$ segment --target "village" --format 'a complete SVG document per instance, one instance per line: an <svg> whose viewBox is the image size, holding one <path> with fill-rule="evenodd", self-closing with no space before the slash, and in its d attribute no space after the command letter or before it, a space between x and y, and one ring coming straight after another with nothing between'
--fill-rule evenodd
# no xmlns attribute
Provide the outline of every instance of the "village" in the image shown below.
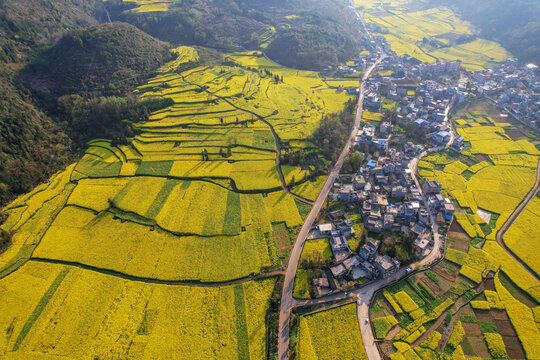
<svg viewBox="0 0 540 360"><path fill-rule="evenodd" d="M398 258L377 252L381 242L389 234L408 239L414 247L409 255L400 254L410 262L422 259L434 249L433 232L449 223L455 210L453 203L440 194L441 185L435 181L427 181L419 189L410 167L413 158L419 155L424 147L408 143L404 152L393 149L379 150L375 137L371 146L372 152L367 154L362 165L355 174L342 174L336 182L330 195L331 199L345 205L346 210L342 209L330 212L326 217L329 221L313 226L309 239L328 238L333 256L333 266L329 267L322 277L311 279L317 297L332 292L354 287L379 278L385 278L400 269L402 263ZM355 233L353 222L347 212L360 214L365 235ZM366 241L356 251L352 251L347 241L352 237L361 237ZM358 141L365 141L366 132L370 133L374 130L372 126L366 124Z"/></svg>
<svg viewBox="0 0 540 360"><path fill-rule="evenodd" d="M444 249L444 235L456 209L452 201L441 194L441 185L435 181L419 182L415 174L417 161L428 152L450 149L458 154L464 150L464 137L456 134L448 118L451 108L475 96L483 96L495 103L499 109L508 111L515 119L532 128L540 128L540 83L536 77L534 65L519 67L515 58L493 69L473 72L462 70L460 60L431 63L424 63L406 54L397 56L383 36L373 37L367 47L372 51L360 55L353 65L344 65L334 70L341 76L364 71L384 52L384 57L377 70L365 83L363 107L365 111L382 114L380 122L365 122L355 137L354 150L362 155L362 165L351 174L341 174L335 182L327 202L343 204L343 209L328 212L312 229L308 239L328 238L332 253L332 261L318 264L322 269L309 279L312 296L318 297L344 290L349 290L396 273L403 266L408 266L407 272L412 271L415 263L440 248L434 248L434 232L440 237ZM337 91L347 91L350 95L358 94L359 88L340 86ZM361 233L356 233L354 221L350 217L358 218L362 225ZM348 246L350 238L360 239L360 247ZM388 250L388 242L401 242L400 247ZM375 24L365 24L370 30L381 31L370 28Z"/></svg>
<svg viewBox="0 0 540 360"><path fill-rule="evenodd" d="M534 129L540 129L540 82L535 74L537 66L532 64L519 66L517 59L509 59L503 64L494 68L476 72L472 75L472 79L476 86L478 93L484 95L496 104L499 109L507 111L513 118Z"/></svg>

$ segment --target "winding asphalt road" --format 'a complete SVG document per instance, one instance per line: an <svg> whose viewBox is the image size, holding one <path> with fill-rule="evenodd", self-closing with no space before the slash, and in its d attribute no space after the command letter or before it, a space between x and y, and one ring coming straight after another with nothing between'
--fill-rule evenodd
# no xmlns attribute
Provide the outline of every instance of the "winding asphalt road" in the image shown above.
<svg viewBox="0 0 540 360"><path fill-rule="evenodd" d="M287 270L285 276L281 301L278 338L278 359L285 360L289 358L289 336L290 314L295 305L293 294L294 282L299 260L307 237L329 193L354 142L358 130L360 126L363 109L364 91L364 85L365 81L370 75L373 70L382 60L385 56L381 56L365 73L362 80L358 102L358 106L354 124L347 142L341 154L329 175L317 199L307 217L298 235L289 259Z"/></svg>
<svg viewBox="0 0 540 360"><path fill-rule="evenodd" d="M525 208L534 197L537 193L540 187L540 156L538 160L537 170L537 174L535 183L531 189L527 194L523 200L505 222L499 230L496 235L496 240L499 245L519 264L532 276L538 281L540 282L540 277L526 264L511 251L506 245L504 241L503 237L513 223L514 223Z"/></svg>

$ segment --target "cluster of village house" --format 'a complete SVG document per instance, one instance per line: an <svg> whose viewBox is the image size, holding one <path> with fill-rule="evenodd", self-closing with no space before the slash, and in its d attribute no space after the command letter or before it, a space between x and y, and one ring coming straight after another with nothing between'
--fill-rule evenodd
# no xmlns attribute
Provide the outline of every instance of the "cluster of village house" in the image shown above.
<svg viewBox="0 0 540 360"><path fill-rule="evenodd" d="M523 66L519 66L517 59L509 59L503 64L497 67L473 73L470 76L477 86L478 92L485 95L497 104L498 108L508 111L513 117L531 127L540 130L540 82L537 74L538 72L537 66L530 64Z"/></svg>
<svg viewBox="0 0 540 360"><path fill-rule="evenodd" d="M421 193L416 187L408 165L412 158L420 149L410 144L408 153L391 149L382 155L377 152L367 155L366 160L356 174L343 176L336 182L332 196L337 200L347 204L348 209L360 212L366 229L371 232L378 233L385 231L411 234L415 237L416 257L421 258L429 254L433 247L433 238L430 223L433 218L439 226L450 221L455 210L453 202L441 195L441 185L435 181L424 182ZM312 281L318 295L323 295L348 283L363 278L370 280L380 277L384 278L398 270L401 264L397 259L377 253L378 242L371 239L355 253L351 251L348 245L347 238L355 235L352 222L344 211L340 210L329 215L331 222L317 225L312 232L312 237L329 237L335 263L323 277ZM352 179L352 181L342 181L345 179Z"/></svg>
<svg viewBox="0 0 540 360"><path fill-rule="evenodd" d="M312 230L312 237L325 237L329 238L335 264L324 272L323 277L312 279L312 285L314 286L317 296L325 295L333 291L341 290L343 286L363 278L369 280L375 279L378 277L386 277L390 274L398 270L401 262L386 255L381 255L377 253L378 245L378 241L370 240L360 248L357 253L350 250L347 238L355 235L351 220L343 210L340 210L330 213L329 217L332 222L316 225Z"/></svg>
<svg viewBox="0 0 540 360"><path fill-rule="evenodd" d="M444 123L445 111L449 105L455 102L459 103L467 99L474 91L497 104L498 109L506 110L513 117L531 128L540 129L540 83L538 67L532 64L520 65L517 59L510 59L495 68L479 71L461 71L461 60L444 62L424 63L406 54L398 56L391 49L384 37L379 36L372 41L371 48L376 49L385 49L386 58L381 63L380 70L392 70L391 76L383 76L376 73L367 81L368 89L365 98L364 108L370 111L380 111L383 97L399 102L397 113L402 124L413 122L417 127L427 129L427 137L440 143L445 143L450 136L448 125ZM365 70L368 64L376 59L378 55L377 51L373 51L368 54L360 56L353 66L341 66L337 71L343 74ZM457 137L453 146L454 150L459 151L463 148L463 137ZM359 90L355 88L342 88L352 94ZM450 76L460 71L459 78ZM438 81L444 78L444 84Z"/></svg>
<svg viewBox="0 0 540 360"><path fill-rule="evenodd" d="M363 105L365 110L373 112L383 112L383 97L397 102L396 114L400 125L404 127L408 124L414 124L415 129L422 130L425 135L425 142L429 141L439 145L446 144L451 137L450 124L446 121L447 109L454 103L464 101L467 97L467 89L462 89L463 80L457 81L455 85L444 84L431 79L434 75L443 75L449 82L453 81L450 75L460 70L461 64L460 60L430 64L424 64L406 55L398 56L390 50L381 64L381 70L393 70L392 76L384 76L376 74L366 81L366 91ZM388 138L392 131L392 125L384 121L380 127L382 137L369 142L369 145L383 151L388 148ZM365 68L367 63L373 60L373 54L362 55L355 66L340 67L339 71L345 73ZM459 152L463 149L464 138L459 136L454 139L452 148ZM343 88L351 93L355 88ZM368 127L366 135L370 135Z"/></svg>
<svg viewBox="0 0 540 360"><path fill-rule="evenodd" d="M403 152L389 146L395 127L389 122L385 121L380 124L379 129L372 125L366 125L356 134L356 147L365 154L363 164L355 174L340 176L340 181L336 182L332 196L360 213L366 229L374 234L384 231L413 234L415 238L416 256L422 258L432 250L433 238L430 222L433 217L440 225L450 220L455 210L453 203L440 194L441 185L434 181L425 183L421 192L416 187L409 165L413 158L423 151L424 147L407 142L403 147ZM450 130L446 117L447 108L461 96L455 87L443 85L431 80L420 81L417 86L414 81L408 79L428 72L443 73L459 71L460 61L434 64L417 64L406 56L398 57L392 54L382 62L382 69L391 69L398 74L402 73L403 79L376 75L367 81L364 109L374 112L381 112L383 96L398 102L397 112L399 124L414 123L415 127L426 129L426 141L438 146L444 146L451 138ZM311 280L317 294L323 295L349 282L364 278L371 280L380 277L385 277L397 271L401 264L397 259L377 253L379 243L371 239L355 253L350 251L346 238L354 235L351 222L346 215L331 223L318 225L314 230L318 237L329 236L335 263L326 273L324 277ZM372 54L359 57L356 67L365 68L367 63L374 60ZM451 146L458 152L463 149L463 137L457 137ZM352 67L343 67L339 70L343 72L351 71Z"/></svg>
<svg viewBox="0 0 540 360"><path fill-rule="evenodd" d="M373 151L366 153L363 164L355 174L340 175L340 179L335 183L332 194L333 200L345 203L348 209L361 214L365 229L373 233L379 233L384 231L411 234L415 237L416 257L422 258L430 253L433 247L433 238L430 222L434 219L439 226L451 220L455 208L452 202L441 194L441 185L435 181L425 182L421 192L416 186L408 163L423 150L423 146L406 143L402 152L392 148L381 150L375 145ZM399 269L400 263L397 259L377 254L378 242L371 239L359 249L358 253L351 252L346 239L355 235L352 222L343 210L329 214L329 219L333 222L317 225L312 232L312 237L329 237L335 263L329 270L324 278L312 280L318 295L323 295L349 282L364 278L370 280L379 277L386 277ZM357 138L357 144L371 139L366 139L366 133L373 140L376 128L367 124Z"/></svg>

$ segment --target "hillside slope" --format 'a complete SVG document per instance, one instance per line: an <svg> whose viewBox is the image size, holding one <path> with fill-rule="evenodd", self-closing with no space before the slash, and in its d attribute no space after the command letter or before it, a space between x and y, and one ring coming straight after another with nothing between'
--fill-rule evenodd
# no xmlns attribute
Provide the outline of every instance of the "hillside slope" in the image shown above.
<svg viewBox="0 0 540 360"><path fill-rule="evenodd" d="M540 43L538 39L540 36L540 2L533 0L477 0L473 2L465 0L433 0L432 3L450 6L459 11L464 19L468 20L479 28L482 36L494 40L499 40L503 46L511 51L515 56L524 61L534 62L540 65Z"/></svg>
<svg viewBox="0 0 540 360"><path fill-rule="evenodd" d="M83 29L74 30L67 33L61 38L55 46L33 65L33 69L36 74L50 76L62 93L93 93L98 92L102 95L115 94L121 94L135 87L148 77L161 65L172 58L168 45L150 36L133 26L125 23L107 23Z"/></svg>
<svg viewBox="0 0 540 360"><path fill-rule="evenodd" d="M29 55L35 49L45 45L58 38L64 31L82 26L98 24L96 18L100 16L102 5L101 0L58 0L53 2L44 0L5 0L0 3L0 80L2 84L0 91L0 204L4 204L14 195L26 192L70 160L72 156L70 150L70 141L54 122L38 107L34 105L31 93L19 79L18 71L27 64Z"/></svg>
<svg viewBox="0 0 540 360"><path fill-rule="evenodd" d="M143 12L133 11L133 5L116 1L107 2L111 14L119 20L133 24L153 36L177 44L192 44L230 50L253 49L264 50L270 58L284 65L304 69L319 69L336 62L349 60L361 50L361 35L355 19L344 0L193 0L173 2L166 11Z"/></svg>
<svg viewBox="0 0 540 360"><path fill-rule="evenodd" d="M120 125L121 120L131 117L137 118L148 112L133 99L103 99L104 95L122 95L132 90L171 56L166 45L128 24L97 25L103 11L102 2L98 0L20 1L6 0L0 3L0 80L2 84L0 93L0 204L4 204L17 195L28 191L70 161L74 160L88 136L109 135L103 131L96 131L91 123L92 117L83 114L99 114L103 121L110 119L120 126L99 127L113 130L116 134L125 135L124 127ZM72 113L67 114L57 101L60 96L73 93L84 93L82 97L75 98L79 121L75 124ZM118 109L127 108L133 111L119 113ZM78 135L80 129L84 129L83 137Z"/></svg>

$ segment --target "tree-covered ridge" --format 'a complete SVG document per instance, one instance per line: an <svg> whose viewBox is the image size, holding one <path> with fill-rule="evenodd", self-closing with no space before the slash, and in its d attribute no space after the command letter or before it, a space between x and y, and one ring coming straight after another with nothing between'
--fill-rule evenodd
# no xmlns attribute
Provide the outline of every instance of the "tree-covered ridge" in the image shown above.
<svg viewBox="0 0 540 360"><path fill-rule="evenodd" d="M5 0L0 2L0 81L2 85L0 91L0 204L7 202L13 195L26 192L34 186L71 160L70 140L51 119L34 103L32 94L18 76L18 71L28 62L28 58L33 56L34 50L56 40L65 30L97 24L96 16L99 17L102 5L101 0L58 0L53 2L45 0Z"/></svg>
<svg viewBox="0 0 540 360"><path fill-rule="evenodd" d="M165 45L132 26L113 24L106 27L96 26L103 13L101 0L84 1L74 0L45 1L5 0L0 5L0 112L0 204L4 204L15 196L28 191L74 158L88 137L103 136L120 139L126 135L126 129L120 122L127 118L133 120L148 113L146 105L135 104L129 99L101 99L100 96L112 94L123 95L132 90L164 62L170 59ZM58 98L67 94L78 93L85 83L84 90L95 91L89 96L71 100L77 104L78 112L68 112L65 105L70 101L57 102ZM71 75L70 79L51 80L52 76L43 76L49 62L53 60L58 74ZM95 127L88 123L93 117L81 119L83 111L100 116L100 121ZM87 46L77 50L68 45L69 39L79 38ZM130 106L130 113L119 116L117 109ZM116 122L110 126L103 126L103 122L112 119ZM46 49L59 39L63 39L47 53ZM80 30L89 26L91 30ZM33 64L42 66L27 66Z"/></svg>
<svg viewBox="0 0 540 360"><path fill-rule="evenodd" d="M500 41L503 46L508 49L517 57L522 60L534 62L540 65L540 43L538 39L540 36L540 2L533 0L477 0L473 2L465 0L432 0L433 3L447 5L456 8L464 19L468 20L477 26L481 31L481 36Z"/></svg>
<svg viewBox="0 0 540 360"><path fill-rule="evenodd" d="M360 50L361 35L356 20L344 1L338 0L268 0L178 0L170 4L167 11L153 12L139 12L131 11L131 5L116 0L106 3L112 15L120 20L131 23L152 35L172 43L180 43L195 44L224 49L265 49L269 57L278 62L288 66L306 69L316 69L341 61L347 61Z"/></svg>
<svg viewBox="0 0 540 360"><path fill-rule="evenodd" d="M133 26L125 23L107 23L88 28L74 30L67 33L59 40L57 44L32 65L34 75L44 75L51 78L62 93L99 93L103 95L122 94L134 88L146 79L160 66L165 62L172 59L172 54L166 44L150 36Z"/></svg>

